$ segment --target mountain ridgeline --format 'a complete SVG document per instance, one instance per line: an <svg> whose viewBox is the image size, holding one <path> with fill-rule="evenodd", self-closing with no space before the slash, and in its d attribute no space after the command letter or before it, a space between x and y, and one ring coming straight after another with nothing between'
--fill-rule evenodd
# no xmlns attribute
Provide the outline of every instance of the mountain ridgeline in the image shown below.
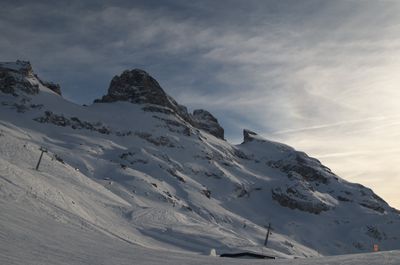
<svg viewBox="0 0 400 265"><path fill-rule="evenodd" d="M18 204L29 212L32 207L46 214L46 218L80 225L112 238L151 248L206 253L213 248L218 252L235 251L261 251L280 257L313 256L371 251L374 243L387 250L400 248L400 213L367 187L344 180L314 158L289 146L268 140L248 129L243 130L243 143L235 146L224 140L224 130L212 114L202 108L191 113L167 94L156 80L146 72L139 69L127 70L112 79L106 94L89 106L79 106L63 98L59 85L41 80L34 72L29 62L19 61L0 64L0 165L7 169L0 172L0 197L4 205ZM39 171L31 169L39 153L39 147L45 148L47 152ZM263 247L268 224L273 228L267 247Z"/></svg>

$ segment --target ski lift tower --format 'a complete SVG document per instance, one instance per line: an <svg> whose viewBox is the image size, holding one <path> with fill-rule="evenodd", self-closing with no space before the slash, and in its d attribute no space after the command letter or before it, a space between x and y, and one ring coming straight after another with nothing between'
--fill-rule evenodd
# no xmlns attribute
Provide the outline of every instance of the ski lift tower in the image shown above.
<svg viewBox="0 0 400 265"><path fill-rule="evenodd" d="M35 169L36 170L38 171L43 155L43 153L47 153L47 149L42 147L40 147L41 154L39 158L38 162Z"/></svg>
<svg viewBox="0 0 400 265"><path fill-rule="evenodd" d="M264 247L267 247L269 236L269 235L273 233L269 232L272 230L271 225L271 223L268 224L267 232L264 244Z"/></svg>

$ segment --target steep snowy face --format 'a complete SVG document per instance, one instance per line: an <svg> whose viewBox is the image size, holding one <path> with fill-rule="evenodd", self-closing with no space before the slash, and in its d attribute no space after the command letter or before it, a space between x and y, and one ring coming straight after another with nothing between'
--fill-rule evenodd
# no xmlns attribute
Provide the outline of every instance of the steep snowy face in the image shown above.
<svg viewBox="0 0 400 265"><path fill-rule="evenodd" d="M59 85L49 82L45 82L40 80L38 76L34 74L32 67L29 61L19 61L14 62L8 62L0 63L0 91L7 94L11 94L16 96L22 92L29 95L35 95L39 93L41 86L51 90L57 94L61 96L61 90Z"/></svg>

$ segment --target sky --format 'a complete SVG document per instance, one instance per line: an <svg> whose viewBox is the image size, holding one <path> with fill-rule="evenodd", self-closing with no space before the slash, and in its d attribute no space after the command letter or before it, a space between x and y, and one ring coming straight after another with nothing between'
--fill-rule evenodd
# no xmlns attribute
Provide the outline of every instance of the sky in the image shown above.
<svg viewBox="0 0 400 265"><path fill-rule="evenodd" d="M400 15L400 1L378 0L339 0L335 1L315 0L218 0L189 1L184 0L44 1L0 0L0 61L29 60L41 78L59 83L65 98L81 104L89 103L105 94L111 78L126 69L142 68L157 79L166 92L191 110L198 108L207 109L216 116L225 129L227 139L234 143L242 142L242 128L250 129L269 139L284 142L319 159L341 177L370 187L393 206L400 209L400 103Z"/></svg>

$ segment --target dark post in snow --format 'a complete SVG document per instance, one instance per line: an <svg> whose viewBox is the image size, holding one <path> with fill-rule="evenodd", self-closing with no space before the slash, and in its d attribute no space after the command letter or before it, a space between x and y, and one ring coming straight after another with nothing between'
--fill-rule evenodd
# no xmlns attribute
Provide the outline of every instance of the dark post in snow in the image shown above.
<svg viewBox="0 0 400 265"><path fill-rule="evenodd" d="M267 247L268 241L269 236L271 228L271 224L269 223L267 232L264 244L265 247Z"/></svg>
<svg viewBox="0 0 400 265"><path fill-rule="evenodd" d="M47 152L47 150L41 147L39 150L41 151L41 154L38 162L36 166L35 170L38 170L43 156L43 153Z"/></svg>

